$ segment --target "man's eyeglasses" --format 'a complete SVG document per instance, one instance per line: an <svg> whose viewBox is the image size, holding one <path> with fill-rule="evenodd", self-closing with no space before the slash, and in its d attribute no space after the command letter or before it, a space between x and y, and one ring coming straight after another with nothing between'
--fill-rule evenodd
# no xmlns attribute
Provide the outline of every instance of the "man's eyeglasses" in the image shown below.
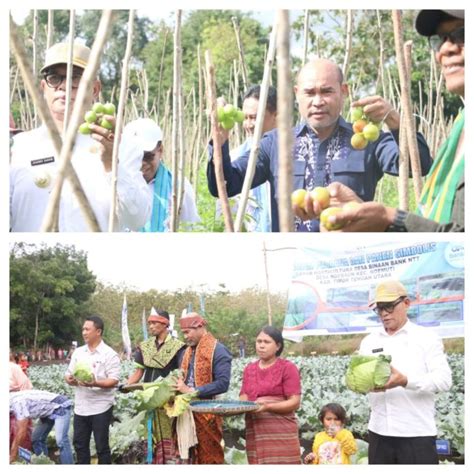
<svg viewBox="0 0 474 474"><path fill-rule="evenodd" d="M378 303L375 308L373 308L374 313L378 315L379 316L381 316L383 312L390 314L394 312L396 306L402 302L406 299L406 296L403 296L393 302L387 303Z"/></svg>
<svg viewBox="0 0 474 474"><path fill-rule="evenodd" d="M49 73L43 76L46 83L49 87L54 88L59 87L62 83L62 82L66 80L66 75L63 75L55 73ZM73 88L78 88L82 75L78 74L73 74L71 79Z"/></svg>
<svg viewBox="0 0 474 474"><path fill-rule="evenodd" d="M464 25L450 32L433 35L429 37L430 46L434 51L438 52L443 44L448 40L452 43L457 45L464 44Z"/></svg>

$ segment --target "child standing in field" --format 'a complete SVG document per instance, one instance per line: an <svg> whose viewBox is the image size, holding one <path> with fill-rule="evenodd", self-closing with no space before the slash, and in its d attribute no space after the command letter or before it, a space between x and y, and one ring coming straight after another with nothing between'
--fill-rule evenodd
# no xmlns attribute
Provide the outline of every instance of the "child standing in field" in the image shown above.
<svg viewBox="0 0 474 474"><path fill-rule="evenodd" d="M346 421L346 413L344 409L341 405L335 403L331 403L322 407L319 418L323 425L324 431L317 433L313 443L312 452L305 457L304 464L350 464L350 456L356 452L357 448L355 440L351 432L343 427Z"/></svg>

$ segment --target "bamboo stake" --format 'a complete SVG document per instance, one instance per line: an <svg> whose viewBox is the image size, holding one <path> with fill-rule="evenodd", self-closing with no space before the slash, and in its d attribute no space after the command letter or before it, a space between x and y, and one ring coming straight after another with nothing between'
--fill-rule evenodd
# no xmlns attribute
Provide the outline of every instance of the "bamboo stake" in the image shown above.
<svg viewBox="0 0 474 474"><path fill-rule="evenodd" d="M37 69L38 71L37 62L38 52L37 48L38 34L38 10L34 9L33 12L33 27L32 44L33 48L32 67L32 72L34 77L37 77ZM36 104L33 101L33 123L32 121L33 128L36 128L38 125Z"/></svg>
<svg viewBox="0 0 474 474"><path fill-rule="evenodd" d="M58 169L55 185L51 193L43 221L42 227L42 231L47 231L51 228L55 212L59 205L63 183L66 176L72 167L71 162L72 152L79 125L82 120L85 111L92 101L92 90L91 85L97 76L101 54L103 50L111 25L112 15L112 10L104 10L102 16L98 29L96 37L90 56L89 61L84 71L77 93L73 110L71 116L67 133L60 153ZM98 223L90 206L80 205L87 223L92 231L100 231Z"/></svg>
<svg viewBox="0 0 474 474"><path fill-rule="evenodd" d="M387 92L385 82L385 51L383 37L381 18L379 10L376 10L377 20L377 28L379 36L379 68L382 87L382 94L384 98L387 98Z"/></svg>
<svg viewBox="0 0 474 474"><path fill-rule="evenodd" d="M56 154L59 158L62 148L62 140L49 110L43 97L39 92L39 88L35 84L35 79L32 74L30 65L28 62L26 50L20 41L16 25L10 16L10 36L11 44L18 66L23 77L26 89L37 105L41 119L48 131L48 133L55 149ZM69 164L67 171L67 176L70 182L72 190L78 200L80 208L86 216L86 220L91 222L98 228L97 221L85 195L78 178L72 166Z"/></svg>
<svg viewBox="0 0 474 474"><path fill-rule="evenodd" d="M407 128L403 126L400 131L399 158L399 173L398 182L399 204L399 209L407 211L409 207L409 161L408 163L409 156ZM407 40L404 45L404 50L405 64L408 77L411 77L411 52L412 42ZM405 124L406 120L404 108L402 108L400 123Z"/></svg>
<svg viewBox="0 0 474 474"><path fill-rule="evenodd" d="M343 72L343 77L346 78L348 73L351 54L352 46L353 19L353 14L351 9L348 9L346 16L346 34L345 53L342 70Z"/></svg>
<svg viewBox="0 0 474 474"><path fill-rule="evenodd" d="M69 120L71 105L72 82L73 64L73 53L75 33L75 10L70 11L69 33L68 54L66 74L66 100L64 117L62 134L64 139L65 136Z"/></svg>
<svg viewBox="0 0 474 474"><path fill-rule="evenodd" d="M113 232L115 227L116 217L117 195L118 155L124 120L125 105L127 101L128 84L129 74L129 67L132 49L134 29L134 19L135 11L130 9L129 15L127 41L125 53L122 64L120 93L116 121L112 157L111 188L111 199L108 226L108 231Z"/></svg>
<svg viewBox="0 0 474 474"><path fill-rule="evenodd" d="M202 72L201 59L200 44L198 44L198 115L197 136L196 141L197 145L195 150L194 165L194 170L193 175L194 179L192 183L194 187L195 199L197 199L197 193L199 178L199 149L201 145L202 135L202 129L203 121L202 123L203 105L203 95Z"/></svg>
<svg viewBox="0 0 474 474"><path fill-rule="evenodd" d="M303 66L306 64L307 60L308 43L309 27L309 23L310 13L309 9L306 9L304 15L304 31L303 38L304 36L303 47Z"/></svg>
<svg viewBox="0 0 474 474"><path fill-rule="evenodd" d="M291 232L294 228L294 216L291 204L291 194L293 190L293 139L291 114L287 113L282 113L277 115L278 129L278 159L279 163L278 172L278 206L280 231L285 232ZM293 97L291 74L290 51L290 35L289 14L288 10L279 10L277 13L277 53L278 105L277 109L282 111L291 110Z"/></svg>
<svg viewBox="0 0 474 474"><path fill-rule="evenodd" d="M179 216L181 215L184 193L185 167L186 164L185 159L185 134L184 121L185 107L183 103L183 97L182 82L180 79L179 86L179 97L178 134L180 142L179 145L179 158L178 181L178 199L177 220L176 227L178 230L179 224ZM181 55L182 51L180 48L180 55L179 59L180 71L182 70L182 60Z"/></svg>
<svg viewBox="0 0 474 474"><path fill-rule="evenodd" d="M394 27L394 33L396 56L400 80L402 109L403 109L406 121L402 126L407 128L408 145L412 172L416 201L419 202L422 188L422 184L419 153L416 138L416 130L410 95L410 78L408 77L403 50L403 37L401 15L401 11L397 10L392 10L392 15Z"/></svg>
<svg viewBox="0 0 474 474"><path fill-rule="evenodd" d="M178 221L178 172L179 150L179 99L181 76L180 61L179 63L181 45L180 44L181 10L176 10L176 22L174 36L174 50L173 73L173 101L172 124L172 196L170 222L170 228L171 232L177 231Z"/></svg>
<svg viewBox="0 0 474 474"><path fill-rule="evenodd" d="M241 194L235 222L235 228L237 232L241 230L242 225L249 194L254 176L263 128L263 122L266 109L270 77L275 55L278 18L277 16L270 36L269 47L262 80L253 139L245 177Z"/></svg>
<svg viewBox="0 0 474 474"><path fill-rule="evenodd" d="M248 75L245 61L244 56L244 52L240 32L240 26L235 15L231 18L236 36L236 39L239 52L242 74L244 89L247 90L248 88Z"/></svg>
<svg viewBox="0 0 474 474"><path fill-rule="evenodd" d="M48 49L53 45L54 25L54 10L48 10L48 17L46 45L46 49Z"/></svg>
<svg viewBox="0 0 474 474"><path fill-rule="evenodd" d="M207 74L207 98L213 141L213 159L215 171L218 194L221 204L222 211L224 219L225 229L228 232L234 232L234 227L225 184L221 143L217 118L216 91L214 66L212 62L210 51L206 50L205 55L205 59Z"/></svg>
<svg viewBox="0 0 474 474"><path fill-rule="evenodd" d="M166 43L169 31L168 27L165 30L165 36L164 36L162 52L160 64L160 68L158 84L157 97L157 113L159 116L160 112L160 102L162 91L161 93L163 72L164 58L166 47Z"/></svg>

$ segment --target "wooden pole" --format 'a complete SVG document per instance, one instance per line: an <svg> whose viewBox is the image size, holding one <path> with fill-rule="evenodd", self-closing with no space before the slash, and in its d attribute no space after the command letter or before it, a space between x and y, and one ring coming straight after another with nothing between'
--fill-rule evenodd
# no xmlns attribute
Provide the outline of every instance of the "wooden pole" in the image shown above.
<svg viewBox="0 0 474 474"><path fill-rule="evenodd" d="M379 38L379 66L380 76L382 87L382 94L385 99L387 98L387 94L385 82L385 51L383 38L382 25L380 11L376 9L377 21L377 27Z"/></svg>
<svg viewBox="0 0 474 474"><path fill-rule="evenodd" d="M221 204L222 211L224 219L225 230L228 232L233 232L234 228L225 182L223 167L223 162L220 136L219 131L219 127L217 119L217 101L216 96L215 73L214 66L212 62L210 51L206 50L205 55L205 59L207 75L207 90L208 108L210 116L211 128L213 143L213 159L215 171L218 194Z"/></svg>
<svg viewBox="0 0 474 474"><path fill-rule="evenodd" d="M348 73L349 68L352 46L353 19L353 11L350 9L348 9L346 15L346 34L345 53L342 70L343 72L343 76L346 80Z"/></svg>
<svg viewBox="0 0 474 474"><path fill-rule="evenodd" d="M236 36L237 45L238 47L243 79L244 89L247 90L249 85L248 80L248 75L245 61L244 56L244 52L240 32L240 27L236 17L234 15L231 20L232 20L233 25Z"/></svg>
<svg viewBox="0 0 474 474"><path fill-rule="evenodd" d="M396 57L400 80L402 109L404 113L405 121L401 126L407 128L407 136L408 146L416 200L418 203L421 195L422 185L420 161L418 147L416 137L416 132L415 121L412 109L410 90L410 79L407 72L405 57L403 49L403 37L401 11L397 10L392 10L392 16L394 27L394 34Z"/></svg>
<svg viewBox="0 0 474 474"><path fill-rule="evenodd" d="M407 128L402 126L400 131L399 158L399 174L398 181L399 203L399 209L407 211L409 207L409 154L408 143ZM404 44L404 49L405 63L408 77L411 77L411 54L412 42L409 41ZM402 108L401 121L402 124L406 123L406 120L404 111Z"/></svg>
<svg viewBox="0 0 474 474"><path fill-rule="evenodd" d="M75 10L70 10L69 34L68 51L68 55L66 75L66 100L64 117L62 135L63 133L63 138L65 137L70 115L71 107L72 78L73 68L73 53L75 33Z"/></svg>
<svg viewBox="0 0 474 474"><path fill-rule="evenodd" d="M304 20L304 29L303 56L303 65L305 65L307 61L308 42L309 30L309 24L310 12L308 8L306 11L305 9Z"/></svg>
<svg viewBox="0 0 474 474"><path fill-rule="evenodd" d="M54 10L48 10L48 15L47 34L46 45L46 49L48 49L52 46L53 42L54 28Z"/></svg>
<svg viewBox="0 0 474 474"><path fill-rule="evenodd" d="M293 190L293 143L292 118L290 113L280 113L277 115L278 137L278 159L279 163L278 170L278 200L279 224L281 232L289 232L294 230L294 216L291 204L291 194ZM291 73L290 50L290 35L289 14L288 10L279 10L277 13L278 26L277 31L277 53L278 105L277 110L282 111L288 111L292 110L293 95Z"/></svg>
<svg viewBox="0 0 474 474"><path fill-rule="evenodd" d="M116 217L117 193L118 156L124 120L125 106L127 102L129 73L129 67L132 50L134 27L134 21L135 11L130 9L129 15L127 41L125 53L122 65L120 93L117 113L112 154L111 191L111 199L108 226L108 232L114 232Z"/></svg>
<svg viewBox="0 0 474 474"><path fill-rule="evenodd" d="M37 78L38 64L38 49L37 45L38 39L38 10L34 9L33 12L33 33L32 37L33 53L32 68L33 76ZM38 125L38 114L36 104L33 100L33 120L32 124L35 129Z"/></svg>
<svg viewBox="0 0 474 474"><path fill-rule="evenodd" d="M235 230L240 232L242 225L249 194L254 176L263 128L263 122L266 108L271 72L273 65L276 47L276 41L278 18L276 18L274 24L270 37L269 46L260 91L260 95L258 104L256 121L251 149L244 181L235 222Z"/></svg>
<svg viewBox="0 0 474 474"><path fill-rule="evenodd" d="M179 180L178 173L179 151L179 100L181 76L180 61L179 63L181 45L180 40L181 16L183 11L177 10L175 15L174 48L173 71L173 97L172 120L172 196L170 222L170 232L176 232L178 225L178 184Z"/></svg>
<svg viewBox="0 0 474 474"><path fill-rule="evenodd" d="M52 141L57 156L61 156L62 146L62 141L59 132L43 97L40 93L32 73L30 64L28 62L26 51L19 38L16 25L10 15L10 41L15 57L26 87L29 93L38 107L38 111L41 119L48 131L49 136ZM81 210L85 216L86 221L92 230L100 230L97 221L83 190L76 173L68 160L67 168L64 172L69 180L74 194L78 200ZM49 227L52 227L55 218L54 207L50 212L48 219ZM46 220L46 212L44 218Z"/></svg>

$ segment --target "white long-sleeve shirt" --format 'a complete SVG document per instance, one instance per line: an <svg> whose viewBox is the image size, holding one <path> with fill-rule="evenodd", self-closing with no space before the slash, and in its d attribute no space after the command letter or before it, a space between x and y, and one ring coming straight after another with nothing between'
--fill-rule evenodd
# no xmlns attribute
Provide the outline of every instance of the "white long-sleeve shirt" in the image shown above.
<svg viewBox="0 0 474 474"><path fill-rule="evenodd" d="M58 167L58 159L45 125L31 131L18 134L14 138L10 169L10 229L14 232L32 232L39 231L41 226ZM148 220L151 210L151 204L146 182L141 174L142 152L132 141L123 139L120 145L117 181L117 217L115 230L119 231L127 229L138 230ZM105 171L98 152L99 144L89 136L78 134L73 152L72 163L102 231L107 231L111 197L111 174ZM59 220L59 230L69 232L88 231L89 229L84 219L77 200L73 194L67 179L63 187L60 203Z"/></svg>
<svg viewBox="0 0 474 474"><path fill-rule="evenodd" d="M391 365L407 377L408 382L406 387L398 387L381 392L369 392L369 402L371 410L368 428L373 432L383 436L407 437L424 436L435 436L437 432L435 421L435 393L449 390L452 384L451 373L443 347L442 340L430 329L407 321L404 326L392 335L388 335L382 326L364 338L361 343L359 352L363 355L376 355L380 354L391 355L392 359Z"/></svg>

